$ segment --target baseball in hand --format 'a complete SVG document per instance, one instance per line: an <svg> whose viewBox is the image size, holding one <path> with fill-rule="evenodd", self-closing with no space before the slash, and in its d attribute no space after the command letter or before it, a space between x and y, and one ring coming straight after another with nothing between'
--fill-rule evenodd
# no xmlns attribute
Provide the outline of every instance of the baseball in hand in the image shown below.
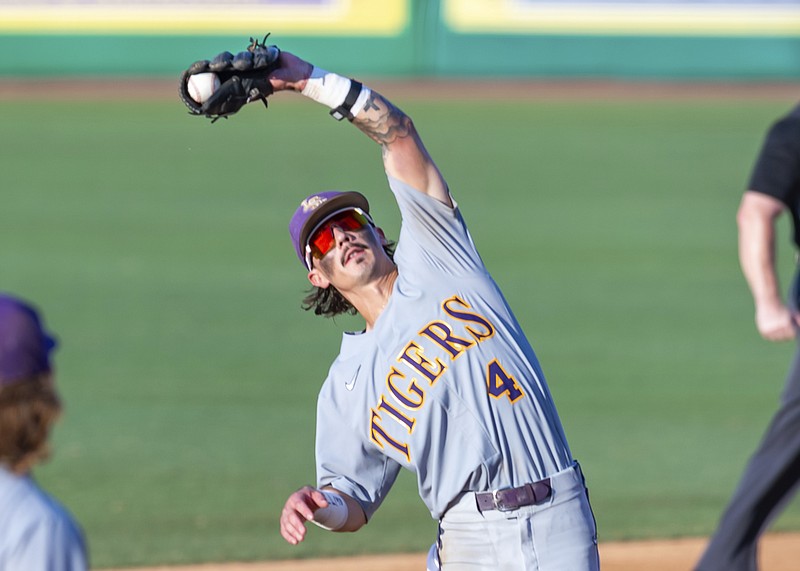
<svg viewBox="0 0 800 571"><path fill-rule="evenodd" d="M201 73L190 76L187 84L187 88L190 96L195 102L201 104L208 100L211 96L220 86L220 81L217 75L213 73Z"/></svg>

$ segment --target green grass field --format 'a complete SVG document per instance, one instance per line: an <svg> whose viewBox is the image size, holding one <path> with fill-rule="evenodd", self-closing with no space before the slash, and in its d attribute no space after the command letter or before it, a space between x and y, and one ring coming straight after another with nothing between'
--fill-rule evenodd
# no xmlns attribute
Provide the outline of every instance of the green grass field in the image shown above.
<svg viewBox="0 0 800 571"><path fill-rule="evenodd" d="M313 441L316 392L338 348L340 330L358 323L317 319L299 308L306 285L288 238L287 221L302 196L326 188L360 189L371 197L374 215L391 237L397 234L398 217L383 176L379 148L353 128L330 119L322 107L287 96L276 99L266 113L256 105L217 125L188 116L180 102L0 102L4 135L0 141L0 288L36 301L62 342L55 359L67 412L55 435L55 458L36 472L42 484L70 507L87 531L94 567L165 563L307 557L335 554L425 550L437 528L417 496L412 476L406 473L372 523L359 533L344 536L311 529L309 541L292 548L279 537L277 520L286 496L314 478ZM735 211L765 129L792 101L568 102L397 102L412 116L458 200L485 261L504 290L540 356L574 452L587 474L602 541L709 534L775 407L793 347L762 342L752 323L752 303L737 264ZM792 267L788 224L783 220L780 257L787 281ZM800 511L796 503L776 522L780 529L800 529Z"/></svg>

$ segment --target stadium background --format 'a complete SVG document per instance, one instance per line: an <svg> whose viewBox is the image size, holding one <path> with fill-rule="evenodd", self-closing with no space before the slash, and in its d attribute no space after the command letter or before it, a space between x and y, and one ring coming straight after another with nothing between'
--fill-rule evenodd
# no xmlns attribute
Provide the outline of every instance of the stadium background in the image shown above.
<svg viewBox="0 0 800 571"><path fill-rule="evenodd" d="M322 323L298 309L304 279L286 239L285 222L300 197L322 185L367 189L390 235L398 229L373 146L309 103L285 94L215 126L187 116L175 93L177 75L193 60L243 48L249 37L272 32L272 41L321 65L369 81L412 114L461 203L480 249L532 339L546 369L575 453L587 469L602 542L704 536L710 532L777 400L792 347L762 343L752 327L752 306L736 261L734 213L753 158L768 123L795 103L800 62L800 8L796 1L594 2L507 0L45 1L0 0L0 109L3 119L0 166L4 179L0 215L0 288L39 302L63 342L56 361L68 411L56 434L54 459L36 474L72 510L87 530L95 568L418 551L431 541L436 529L417 497L411 477L402 478L371 526L351 537L312 531L310 541L296 549L281 543L275 524L287 493L313 478L313 419L316 391L349 320ZM795 502L774 527L780 531L800 530L800 514ZM787 227L783 228L782 267L792 267Z"/></svg>
<svg viewBox="0 0 800 571"><path fill-rule="evenodd" d="M352 73L391 76L503 76L526 77L674 78L795 79L798 65L800 25L796 0L662 0L580 1L569 0L95 0L1 0L0 13L0 75L71 75L146 74L170 75L201 54L230 49L245 36L273 32L281 44L334 66L347 66Z"/></svg>

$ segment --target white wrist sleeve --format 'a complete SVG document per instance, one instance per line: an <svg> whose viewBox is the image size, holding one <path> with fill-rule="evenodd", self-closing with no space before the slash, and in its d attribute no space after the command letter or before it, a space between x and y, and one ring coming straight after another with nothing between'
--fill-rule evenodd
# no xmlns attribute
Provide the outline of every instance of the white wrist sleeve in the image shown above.
<svg viewBox="0 0 800 571"><path fill-rule="evenodd" d="M354 83L351 79L332 73L318 67L314 67L301 94L334 110L340 110L345 103L351 88ZM365 106L371 92L369 88L361 85L360 92L355 100L347 103L352 103L349 108L344 110L351 118L356 116ZM356 89L362 84L355 82Z"/></svg>
<svg viewBox="0 0 800 571"><path fill-rule="evenodd" d="M330 531L334 531L343 527L347 520L349 512L347 505L342 498L338 494L328 491L320 490L325 497L328 503L327 507L315 510L312 522L322 528Z"/></svg>
<svg viewBox="0 0 800 571"><path fill-rule="evenodd" d="M360 111L365 107L368 100L371 94L371 89L363 85L361 92L359 96L356 100L351 109L351 113L353 117L357 116Z"/></svg>

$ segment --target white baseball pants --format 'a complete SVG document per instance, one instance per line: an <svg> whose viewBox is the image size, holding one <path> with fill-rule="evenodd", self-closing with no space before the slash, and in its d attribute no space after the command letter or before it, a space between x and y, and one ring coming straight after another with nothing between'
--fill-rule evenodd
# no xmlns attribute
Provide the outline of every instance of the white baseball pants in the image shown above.
<svg viewBox="0 0 800 571"><path fill-rule="evenodd" d="M550 477L552 495L539 504L521 507L507 512L492 510L482 512L478 509L474 493L465 494L443 517L439 526L438 557L441 571L596 571L600 570L596 525L580 468L577 463L571 467Z"/></svg>

